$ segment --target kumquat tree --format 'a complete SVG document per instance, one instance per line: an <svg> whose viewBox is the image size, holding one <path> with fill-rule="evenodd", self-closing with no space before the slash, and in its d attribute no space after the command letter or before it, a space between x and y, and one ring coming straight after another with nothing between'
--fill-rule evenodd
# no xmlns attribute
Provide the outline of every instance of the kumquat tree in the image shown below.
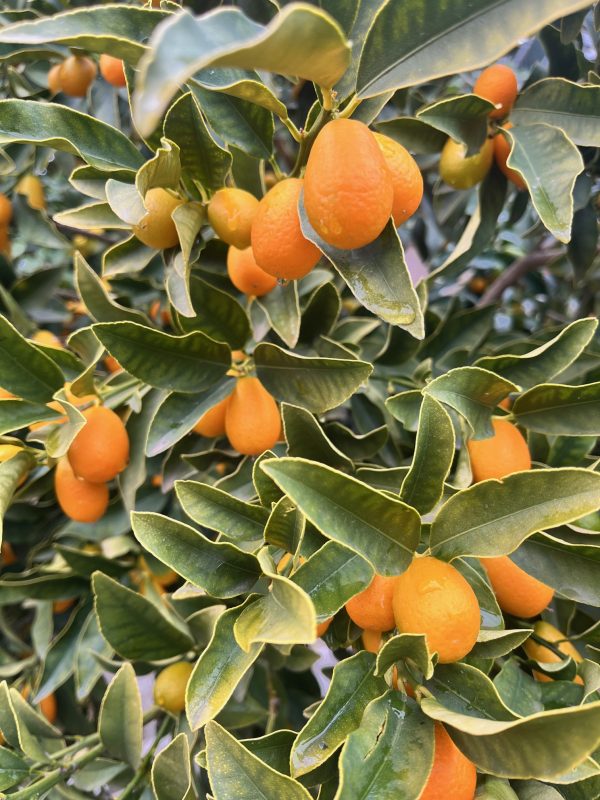
<svg viewBox="0 0 600 800"><path fill-rule="evenodd" d="M600 248L600 5L584 0L201 0L106 3L81 0L3 0L0 23L0 799L27 800L596 800L600 799Z"/></svg>

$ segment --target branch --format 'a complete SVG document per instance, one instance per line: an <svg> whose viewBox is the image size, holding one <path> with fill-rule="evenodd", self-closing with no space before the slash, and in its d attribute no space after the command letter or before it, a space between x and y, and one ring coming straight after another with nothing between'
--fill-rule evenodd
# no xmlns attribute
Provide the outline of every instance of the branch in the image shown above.
<svg viewBox="0 0 600 800"><path fill-rule="evenodd" d="M518 282L520 278L528 272L550 263L564 254L564 249L556 247L543 247L533 251L515 261L507 268L501 274L488 288L477 303L479 309L493 304L502 297L504 290Z"/></svg>

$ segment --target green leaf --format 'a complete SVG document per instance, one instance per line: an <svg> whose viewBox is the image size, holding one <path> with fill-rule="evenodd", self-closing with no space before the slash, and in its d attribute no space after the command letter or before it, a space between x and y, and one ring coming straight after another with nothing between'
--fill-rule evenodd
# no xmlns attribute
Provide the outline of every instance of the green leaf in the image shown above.
<svg viewBox="0 0 600 800"><path fill-rule="evenodd" d="M0 400L0 434L8 433L26 427L35 422L53 422L60 418L61 414L45 405L22 400Z"/></svg>
<svg viewBox="0 0 600 800"><path fill-rule="evenodd" d="M418 798L428 779L434 756L434 728L432 722L427 722L415 701L404 697L398 692L389 692L370 703L358 728L350 734L343 747L340 758L340 784L336 797L340 800L370 800L377 797Z"/></svg>
<svg viewBox="0 0 600 800"><path fill-rule="evenodd" d="M480 608L482 630L493 630L500 631L504 629L504 619L494 593L489 584L487 573L480 563L474 559L467 560L460 558L454 561L453 565L469 583L476 595Z"/></svg>
<svg viewBox="0 0 600 800"><path fill-rule="evenodd" d="M101 279L89 265L80 253L75 253L74 259L76 288L83 302L92 318L100 322L117 322L124 321L137 322L147 326L148 318L142 312L124 307L111 299Z"/></svg>
<svg viewBox="0 0 600 800"><path fill-rule="evenodd" d="M377 657L375 674L382 677L397 661L408 661L413 663L427 680L433 675L433 666L427 644L427 637L423 634L399 634L388 639L378 652Z"/></svg>
<svg viewBox="0 0 600 800"><path fill-rule="evenodd" d="M203 414L219 402L228 397L233 388L234 382L232 378L227 377L214 386L201 393L192 395L179 393L172 393L163 400L153 416L148 433L147 440L144 444L147 455L151 457L164 452L170 448L191 431Z"/></svg>
<svg viewBox="0 0 600 800"><path fill-rule="evenodd" d="M478 669L468 664L458 663L437 665L433 677L427 682L427 687L437 701L442 704L445 709L474 718L484 718L496 720L511 721L518 717L504 703L490 678Z"/></svg>
<svg viewBox="0 0 600 800"><path fill-rule="evenodd" d="M264 539L267 543L283 549L289 553L296 553L304 537L306 525L305 517L286 496L282 496L273 506L264 530Z"/></svg>
<svg viewBox="0 0 600 800"><path fill-rule="evenodd" d="M501 133L512 143L512 149L507 161L508 166L516 170L526 182L535 208L547 229L560 241L565 243L570 241L574 206L573 201L573 189L577 176L582 172L584 165L582 157L576 146L561 129L542 123L513 126L508 132ZM553 169L548 169L549 162L553 165Z"/></svg>
<svg viewBox="0 0 600 800"><path fill-rule="evenodd" d="M306 79L326 88L333 87L348 65L350 50L342 31L330 16L313 7L298 4L284 8L267 27L257 25L236 9L224 9L196 18L188 12L181 12L158 26L150 41L151 52L141 61L137 93L134 99L133 116L143 136L151 133L177 89L197 72L208 67L238 67L244 69L273 71ZM173 51L179 55L175 66L172 59Z"/></svg>
<svg viewBox="0 0 600 800"><path fill-rule="evenodd" d="M271 581L267 593L247 605L236 622L234 628L234 637L245 652L249 652L255 643L269 643L279 645L306 644L314 642L316 638L316 617L315 608L309 596L297 585L287 578L270 572L268 576Z"/></svg>
<svg viewBox="0 0 600 800"><path fill-rule="evenodd" d="M352 395L367 379L374 368L366 362L350 359L307 357L288 352L273 344L261 343L254 349L254 358L258 377L266 389L279 400L301 406L315 413L322 413L340 405Z"/></svg>
<svg viewBox="0 0 600 800"><path fill-rule="evenodd" d="M511 113L511 121L517 125L527 125L537 123L545 123L562 129L569 138L577 145L600 146L600 86L583 85L558 77L544 79L533 84L520 94Z"/></svg>
<svg viewBox="0 0 600 800"><path fill-rule="evenodd" d="M519 396L511 410L518 424L528 429L548 435L585 436L600 436L600 382L578 386L571 386L556 384L542 384Z"/></svg>
<svg viewBox="0 0 600 800"><path fill-rule="evenodd" d="M43 673L36 688L36 693L33 698L34 702L38 702L43 698L64 684L73 674L75 666L75 658L79 642L81 626L88 616L89 608L87 604L78 607L75 615L71 616L67 623L52 641L45 656Z"/></svg>
<svg viewBox="0 0 600 800"><path fill-rule="evenodd" d="M142 702L134 670L131 664L125 663L116 674L109 685L103 698L99 714L98 730L102 744L111 755L128 763L133 769L137 768L141 758L143 725Z"/></svg>
<svg viewBox="0 0 600 800"><path fill-rule="evenodd" d="M261 506L243 501L221 489L198 482L178 480L175 485L177 497L184 511L193 521L202 526L216 531L233 540L245 542L262 540L265 525L268 519L269 512Z"/></svg>
<svg viewBox="0 0 600 800"><path fill-rule="evenodd" d="M217 288L197 277L192 277L190 281L190 297L196 316L186 317L178 315L177 319L182 330L186 333L197 330L201 331L215 340L225 342L235 349L242 349L250 337L250 324L246 313L240 304L229 294Z"/></svg>
<svg viewBox="0 0 600 800"><path fill-rule="evenodd" d="M401 574L410 564L419 539L420 519L416 511L409 506L352 478L323 465L303 459L281 458L261 462L261 469L276 482L305 515L324 535L357 552L373 565L377 573L387 576Z"/></svg>
<svg viewBox="0 0 600 800"><path fill-rule="evenodd" d="M235 147L248 156L258 159L267 159L271 157L273 149L274 121L272 115L266 109L234 96L210 91L193 82L190 87L196 100L216 135L231 147ZM232 167L235 171L235 158Z"/></svg>
<svg viewBox="0 0 600 800"><path fill-rule="evenodd" d="M311 341L321 335L328 336L339 317L341 306L341 298L335 286L331 281L322 284L313 291L303 309L301 320L299 337L301 341Z"/></svg>
<svg viewBox="0 0 600 800"><path fill-rule="evenodd" d="M108 53L135 65L146 49L144 43L165 14L158 11L132 6L112 5L105 6L77 9L36 20L22 22L4 27L0 34L0 43L38 44L55 43L74 47L93 53Z"/></svg>
<svg viewBox="0 0 600 800"><path fill-rule="evenodd" d="M63 375L57 365L37 347L24 338L6 318L0 316L0 373L2 377L2 387L19 397L34 402L44 403L51 400L55 392L62 388L64 381Z"/></svg>
<svg viewBox="0 0 600 800"><path fill-rule="evenodd" d="M467 155L473 155L480 150L487 136L488 114L495 109L493 103L473 94L455 96L441 99L417 111L417 118L450 136L453 140L464 143L467 148Z"/></svg>
<svg viewBox="0 0 600 800"><path fill-rule="evenodd" d="M495 659L508 654L514 650L524 642L529 636L531 631L526 629L510 630L488 630L482 629L479 634L476 644L469 655L476 658L491 659Z"/></svg>
<svg viewBox="0 0 600 800"><path fill-rule="evenodd" d="M290 281L285 284L278 284L271 291L256 301L265 313L273 329L289 348L294 348L298 341L300 329L300 314L297 281Z"/></svg>
<svg viewBox="0 0 600 800"><path fill-rule="evenodd" d="M182 623L174 625L174 618L166 617L166 610L160 609L143 596L123 586L99 571L92 575L92 587L95 598L95 608L103 635L119 655L126 659L135 660L160 660L180 655L188 650L192 645L192 640Z"/></svg>
<svg viewBox="0 0 600 800"><path fill-rule="evenodd" d="M155 513L134 512L131 516L132 531L140 544L153 555L195 585L203 589L214 597L225 598L234 597L250 590L262 574L256 557L244 552L228 542L214 542L188 525Z"/></svg>
<svg viewBox="0 0 600 800"><path fill-rule="evenodd" d="M352 597L368 587L373 578L374 572L370 564L362 557L348 548L333 541L329 541L318 550L292 575L291 580L303 589L310 598L316 609L318 621L322 622L335 614Z"/></svg>
<svg viewBox="0 0 600 800"><path fill-rule="evenodd" d="M511 354L485 357L478 359L476 365L494 372L526 389L551 379L562 372L578 358L593 338L598 326L598 320L591 318L583 318L570 323L549 341L522 355Z"/></svg>
<svg viewBox="0 0 600 800"><path fill-rule="evenodd" d="M217 621L212 638L207 647L201 654L188 683L186 698L186 712L192 730L199 729L216 716L224 707L234 692L240 681L259 655L263 646L259 644L253 644L248 652L244 652L234 638L234 625L246 606L238 606L223 613Z"/></svg>
<svg viewBox="0 0 600 800"><path fill-rule="evenodd" d="M130 226L116 215L108 203L104 202L93 202L71 209L54 214L52 218L56 224L78 229L94 231L95 229L104 228L128 230Z"/></svg>
<svg viewBox="0 0 600 800"><path fill-rule="evenodd" d="M458 411L467 421L474 433L474 438L486 438L493 435L491 417L500 402L510 393L519 390L516 385L488 370L477 367L459 367L449 371L428 383L423 391L440 402Z"/></svg>
<svg viewBox="0 0 600 800"><path fill-rule="evenodd" d="M455 452L455 435L451 419L440 403L431 396L425 395L422 403L413 458L410 469L403 481L399 495L401 500L412 506L421 514L425 514L432 510L442 497L445 481L451 468Z"/></svg>
<svg viewBox="0 0 600 800"><path fill-rule="evenodd" d="M316 768L332 756L351 732L359 727L366 704L383 693L387 688L384 680L374 676L375 658L373 654L362 651L340 662L335 666L327 694L307 723L299 733L293 747L291 757L292 774L298 777Z"/></svg>
<svg viewBox="0 0 600 800"><path fill-rule="evenodd" d="M151 386L186 393L199 392L208 388L222 378L230 367L231 359L229 346L215 341L197 330L185 336L175 336L131 322L113 322L109 323L98 323L92 326L94 333L106 348L128 372Z"/></svg>
<svg viewBox="0 0 600 800"><path fill-rule="evenodd" d="M190 751L187 737L185 733L180 733L157 755L152 764L151 773L152 786L156 800L185 800L191 785L192 778L190 763Z"/></svg>
<svg viewBox="0 0 600 800"><path fill-rule="evenodd" d="M35 101L9 99L0 101L0 144L20 142L46 146L78 156L90 165L105 172L124 170L136 171L143 163L143 158L125 134L105 123L85 114L54 103L42 103Z"/></svg>
<svg viewBox="0 0 600 800"><path fill-rule="evenodd" d="M537 534L525 542L511 554L511 559L529 574L558 589L561 595L577 602L594 606L600 606L600 552L595 539L588 534L577 535L568 529L562 528L549 533Z"/></svg>
<svg viewBox="0 0 600 800"><path fill-rule="evenodd" d="M254 755L217 723L213 721L206 726L206 738L207 748L206 753L208 773L214 800L230 800L234 797L238 800L310 800L309 792L293 779L274 770Z"/></svg>
<svg viewBox="0 0 600 800"><path fill-rule="evenodd" d="M364 247L352 250L340 250L329 245L320 238L311 226L302 203L299 212L303 235L318 247L341 276L359 302L385 322L402 327L418 339L424 338L424 324L422 310L406 264L402 244L392 219L377 239Z"/></svg>
<svg viewBox="0 0 600 800"><path fill-rule="evenodd" d="M142 244L134 235L103 251L103 267L102 271L104 276L112 276L126 273L139 272L145 268L156 255L156 251Z"/></svg>
<svg viewBox="0 0 600 800"><path fill-rule="evenodd" d="M447 139L446 134L415 117L397 117L391 119L378 121L375 126L378 131L392 138L413 153L422 154L431 154L440 152Z"/></svg>
<svg viewBox="0 0 600 800"><path fill-rule="evenodd" d="M420 707L429 716L444 723L452 738L465 755L483 771L502 777L547 780L561 775L577 765L596 748L600 739L600 702L539 713L513 721L500 721L469 716L446 708L433 698L425 698Z"/></svg>
<svg viewBox="0 0 600 800"><path fill-rule="evenodd" d="M483 481L454 495L442 507L432 525L430 542L433 555L448 560L463 555L486 556L498 556L510 553L531 534L549 527L554 527L574 520L597 509L600 489L600 474L582 469L563 468L515 473L500 481L494 480Z"/></svg>
<svg viewBox="0 0 600 800"><path fill-rule="evenodd" d="M310 412L299 406L283 403L281 409L284 434L288 447L288 452L290 456L307 458L347 472L353 469L353 462L330 441L317 421ZM0 402L0 412L3 407Z"/></svg>
<svg viewBox="0 0 600 800"><path fill-rule="evenodd" d="M28 777L29 771L29 767L25 760L13 751L0 746L0 791L3 791L22 782Z"/></svg>
<svg viewBox="0 0 600 800"><path fill-rule="evenodd" d="M534 4L524 6L521 0L482 0L475 5L468 0L458 0L442 7L434 0L411 0L405 3L386 2L381 7L368 33L363 48L358 72L357 87L359 96L364 98L418 84L423 84L435 78L470 70L487 65L506 53L524 39L558 17L590 5L584 0L539 0Z"/></svg>
<svg viewBox="0 0 600 800"><path fill-rule="evenodd" d="M224 185L226 176L230 169L232 160L231 154L217 143L207 126L197 98L192 93L186 93L173 104L167 113L164 124L164 133L167 138L177 144L180 150L180 159L184 180L191 190L195 180L202 188L211 191Z"/></svg>
<svg viewBox="0 0 600 800"><path fill-rule="evenodd" d="M108 659L112 657L113 651L101 634L96 614L90 614L82 626L79 638L75 669L76 698L80 703L88 698L92 690L104 672L104 668L101 659Z"/></svg>
<svg viewBox="0 0 600 800"><path fill-rule="evenodd" d="M460 237L449 256L440 266L430 274L429 281L433 281L440 273L444 272L447 279L460 275L465 267L469 265L492 241L496 231L499 217L505 203L507 182L502 178L497 170L491 170L479 185L477 192L478 203ZM445 343L451 346L452 340Z"/></svg>
<svg viewBox="0 0 600 800"><path fill-rule="evenodd" d="M286 119L288 114L286 106L279 100L275 94L260 78L256 71L222 67L217 70L213 69L202 70L189 81L193 85L199 85L204 89L229 95L266 109L282 119Z"/></svg>

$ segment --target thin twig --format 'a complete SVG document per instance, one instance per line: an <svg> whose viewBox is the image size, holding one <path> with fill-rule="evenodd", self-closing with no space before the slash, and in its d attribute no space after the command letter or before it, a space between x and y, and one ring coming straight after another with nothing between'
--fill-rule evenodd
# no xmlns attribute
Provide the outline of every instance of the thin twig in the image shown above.
<svg viewBox="0 0 600 800"><path fill-rule="evenodd" d="M550 263L564 254L564 249L555 247L553 248L548 247L535 250L518 259L507 268L500 275L488 288L477 303L479 309L493 304L500 299L505 290L519 281L521 277L528 272Z"/></svg>

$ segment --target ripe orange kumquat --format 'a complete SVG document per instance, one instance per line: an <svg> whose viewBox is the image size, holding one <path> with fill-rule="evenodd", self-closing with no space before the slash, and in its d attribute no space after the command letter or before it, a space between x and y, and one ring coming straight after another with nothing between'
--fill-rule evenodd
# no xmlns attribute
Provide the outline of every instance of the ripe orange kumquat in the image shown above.
<svg viewBox="0 0 600 800"><path fill-rule="evenodd" d="M93 483L104 483L111 480L124 470L129 460L129 438L123 422L115 412L103 406L95 406L83 412L86 422L75 437L68 451L68 459L75 475Z"/></svg>
<svg viewBox="0 0 600 800"><path fill-rule="evenodd" d="M227 256L227 271L232 284L241 292L246 295L260 297L270 292L277 284L277 278L265 272L257 264L251 247L240 250L230 245Z"/></svg>
<svg viewBox="0 0 600 800"><path fill-rule="evenodd" d="M513 70L504 64L495 64L483 70L474 84L473 93L490 101L499 107L489 113L489 118L498 119L505 117L510 111L516 99L518 92L517 78Z"/></svg>
<svg viewBox="0 0 600 800"><path fill-rule="evenodd" d="M376 574L367 588L350 599L345 606L347 613L355 624L362 628L373 631L387 631L394 627L393 597L396 581L396 577L386 577Z"/></svg>
<svg viewBox="0 0 600 800"><path fill-rule="evenodd" d="M251 240L251 229L257 213L259 202L255 196L248 192L238 188L226 187L217 191L210 200L207 210L208 219L217 236L228 245L232 245L239 249L244 249L250 246Z"/></svg>
<svg viewBox="0 0 600 800"><path fill-rule="evenodd" d="M373 134L383 154L393 181L393 195L392 216L396 227L400 226L414 214L421 203L424 187L422 175L415 160L404 146L387 136L377 133Z"/></svg>
<svg viewBox="0 0 600 800"><path fill-rule="evenodd" d="M434 723L434 761L428 780L418 800L472 800L475 796L477 778L475 765L458 749L441 723Z"/></svg>
<svg viewBox="0 0 600 800"><path fill-rule="evenodd" d="M247 376L239 378L232 393L228 399L225 422L226 434L231 446L243 455L258 455L274 446L281 434L281 419L277 403L256 377Z"/></svg>
<svg viewBox="0 0 600 800"><path fill-rule="evenodd" d="M531 469L531 457L526 441L518 429L509 421L499 418L491 420L495 435L489 438L468 441L467 446L470 459L474 482L492 479L500 479L516 472Z"/></svg>
<svg viewBox="0 0 600 800"><path fill-rule="evenodd" d="M518 617L528 618L536 616L542 612L552 600L554 593L553 589L524 571L507 556L491 558L482 558L481 561L485 568L499 605L502 611Z"/></svg>

